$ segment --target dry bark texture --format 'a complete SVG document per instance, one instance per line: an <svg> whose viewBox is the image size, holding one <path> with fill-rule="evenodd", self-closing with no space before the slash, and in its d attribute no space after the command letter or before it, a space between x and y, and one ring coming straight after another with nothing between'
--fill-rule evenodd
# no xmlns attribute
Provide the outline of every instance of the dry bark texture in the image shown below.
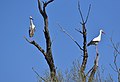
<svg viewBox="0 0 120 82"><path fill-rule="evenodd" d="M50 35L48 27L48 16L46 12L46 8L48 4L54 1L55 0L51 0L44 2L40 3L42 2L39 0L38 1L38 6L40 13L42 16L44 20L44 34L46 42L46 51L35 41L34 40L32 41L28 40L25 36L25 39L31 44L32 44L44 55L45 59L46 60L50 70L51 81L54 82L58 81L57 80L56 75L56 71L53 58L52 54L51 41Z"/></svg>

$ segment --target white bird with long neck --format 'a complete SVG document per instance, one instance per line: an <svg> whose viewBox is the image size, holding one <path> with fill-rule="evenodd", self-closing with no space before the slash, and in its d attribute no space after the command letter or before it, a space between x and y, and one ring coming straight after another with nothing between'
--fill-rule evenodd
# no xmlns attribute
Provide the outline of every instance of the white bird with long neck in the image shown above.
<svg viewBox="0 0 120 82"><path fill-rule="evenodd" d="M101 28L99 35L95 38L90 41L87 45L87 46L94 45L96 46L96 51L98 52L97 48L97 44L101 41L101 38L102 34L105 34L103 30Z"/></svg>
<svg viewBox="0 0 120 82"><path fill-rule="evenodd" d="M34 25L32 16L28 17L30 18L30 23L29 32L29 36L32 37L33 37L35 30L35 25Z"/></svg>

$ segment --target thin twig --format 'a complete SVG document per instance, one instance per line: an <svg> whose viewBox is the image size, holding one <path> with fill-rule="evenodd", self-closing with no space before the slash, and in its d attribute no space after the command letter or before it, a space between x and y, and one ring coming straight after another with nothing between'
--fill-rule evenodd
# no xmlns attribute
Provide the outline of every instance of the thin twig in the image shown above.
<svg viewBox="0 0 120 82"><path fill-rule="evenodd" d="M98 61L99 55L100 54L96 53L96 57L94 61L94 66L91 68L93 68L91 72L90 76L88 80L88 82L92 82L93 80L93 78L98 67Z"/></svg>
<svg viewBox="0 0 120 82"><path fill-rule="evenodd" d="M86 18L85 23L86 24L90 13L91 5L90 3L88 11Z"/></svg>
<svg viewBox="0 0 120 82"><path fill-rule="evenodd" d="M116 60L117 56L117 54L114 54L114 64L117 71L118 73L119 71L118 67L116 63L117 58Z"/></svg>
<svg viewBox="0 0 120 82"><path fill-rule="evenodd" d="M80 4L79 0L78 1L78 8L82 21L81 25L83 22L84 24L84 20L81 9L80 8Z"/></svg>
<svg viewBox="0 0 120 82"><path fill-rule="evenodd" d="M113 82L114 82L113 79L109 73L110 80Z"/></svg>
<svg viewBox="0 0 120 82"><path fill-rule="evenodd" d="M86 76L88 76L88 74L93 70L93 66L87 73Z"/></svg>
<svg viewBox="0 0 120 82"><path fill-rule="evenodd" d="M82 34L84 33L78 29L75 28L76 31Z"/></svg>
<svg viewBox="0 0 120 82"><path fill-rule="evenodd" d="M45 49L41 49L43 48L38 45L40 44L37 44L34 40L32 41L29 40L25 37L24 37L26 41L30 43L31 44L32 44L36 47L38 47L36 48L42 52L45 57L46 55L46 54L44 50Z"/></svg>
<svg viewBox="0 0 120 82"><path fill-rule="evenodd" d="M120 54L119 50L118 52L118 47L116 46L115 45L112 39L111 37L110 40L115 51L114 52L114 62L115 68L114 70L111 64L112 69L118 73L119 73L119 69L116 63L118 54Z"/></svg>
<svg viewBox="0 0 120 82"><path fill-rule="evenodd" d="M103 82L101 80L101 75L99 70L98 68L97 75L98 73L99 82Z"/></svg>
<svg viewBox="0 0 120 82"><path fill-rule="evenodd" d="M118 54L120 54L120 53L114 43L111 37L110 40L112 44L113 47Z"/></svg>
<svg viewBox="0 0 120 82"><path fill-rule="evenodd" d="M75 43L79 48L79 49L83 51L83 50L79 44L68 32L64 30L60 24L58 24L58 25L63 33L65 33L74 43L75 41Z"/></svg>
<svg viewBox="0 0 120 82"><path fill-rule="evenodd" d="M109 64L114 71L117 72L115 68L110 64Z"/></svg>
<svg viewBox="0 0 120 82"><path fill-rule="evenodd" d="M32 67L32 69L38 77L44 81L45 82L47 82L44 78L40 76L36 70Z"/></svg>

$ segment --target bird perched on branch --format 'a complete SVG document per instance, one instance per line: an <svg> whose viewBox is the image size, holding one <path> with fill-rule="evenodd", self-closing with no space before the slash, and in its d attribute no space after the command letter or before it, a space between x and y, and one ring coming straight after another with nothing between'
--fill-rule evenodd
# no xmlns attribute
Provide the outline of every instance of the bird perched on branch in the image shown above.
<svg viewBox="0 0 120 82"><path fill-rule="evenodd" d="M33 37L35 30L35 25L34 25L32 16L28 17L30 18L30 23L29 32L29 36L32 37Z"/></svg>
<svg viewBox="0 0 120 82"><path fill-rule="evenodd" d="M105 34L103 30L101 28L99 35L95 38L90 41L87 45L88 46L93 45L97 45L101 40L102 33L103 34Z"/></svg>
<svg viewBox="0 0 120 82"><path fill-rule="evenodd" d="M105 34L103 30L101 28L99 35L95 38L90 41L87 45L87 46L94 45L96 46L96 52L98 52L97 48L97 44L101 41L101 38L102 34Z"/></svg>

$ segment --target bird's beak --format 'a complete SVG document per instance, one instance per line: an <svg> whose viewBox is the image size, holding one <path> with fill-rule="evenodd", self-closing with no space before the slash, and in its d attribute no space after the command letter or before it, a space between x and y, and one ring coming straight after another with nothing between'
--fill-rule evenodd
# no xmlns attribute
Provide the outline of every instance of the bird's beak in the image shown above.
<svg viewBox="0 0 120 82"><path fill-rule="evenodd" d="M101 32L104 34L105 34L105 32Z"/></svg>
<svg viewBox="0 0 120 82"><path fill-rule="evenodd" d="M30 20L33 20L32 16L31 18L30 16Z"/></svg>

